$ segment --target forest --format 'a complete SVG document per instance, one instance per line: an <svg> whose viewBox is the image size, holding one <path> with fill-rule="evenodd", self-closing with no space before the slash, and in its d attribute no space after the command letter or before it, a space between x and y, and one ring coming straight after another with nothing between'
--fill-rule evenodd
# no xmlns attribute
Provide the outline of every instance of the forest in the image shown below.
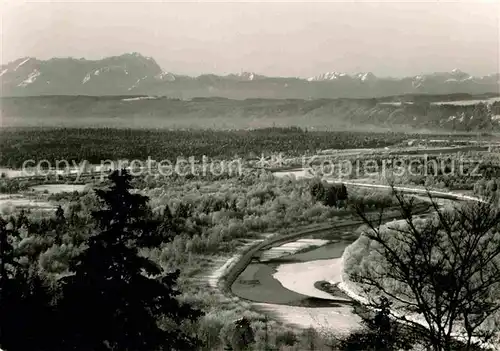
<svg viewBox="0 0 500 351"><path fill-rule="evenodd" d="M55 212L42 213L32 210L1 210L0 288L0 346L7 350L27 350L36 345L37 350L188 350L331 350L386 350L415 342L415 332L384 320L384 311L374 316L360 310L366 321L366 329L348 338L285 326L250 308L246 302L216 294L201 284L199 278L221 258L233 254L246 240L259 238L260 234L272 232L281 235L322 223L341 223L358 217L357 211L362 207L365 214L399 209L401 198L385 191L330 185L319 179L276 178L271 173L255 171L244 176L215 180L175 178L160 183L153 177L130 177L126 171L112 173L106 182L92 186L81 192L50 194L49 199L59 205ZM369 243L365 226L357 243L350 248L346 256L346 273L356 277L355 267L369 267L382 259ZM483 198L499 199L498 180L492 175L488 181L479 179L473 190ZM424 229L426 221L420 218L416 230ZM387 339L387 332L388 327L397 338ZM22 317L29 311L31 318L27 324ZM407 210L418 205L413 199ZM241 321L244 334L237 326Z"/></svg>
<svg viewBox="0 0 500 351"><path fill-rule="evenodd" d="M126 172L114 172L103 183L96 179L85 179L86 186L79 192L44 193L31 190L34 185L54 184L54 179L0 178L0 192L7 196L18 193L48 201L58 207L53 211L14 207L4 201L0 209L0 292L0 348L7 350L216 350L402 350L425 339L438 351L457 349L456 340L440 334L428 340L421 337L418 331L388 319L389 307L405 308L392 302L373 301L376 312L355 303L353 311L363 319L363 329L350 336L300 329L283 323L256 309L247 301L209 289L201 282L221 261L228 260L247 243L271 234L279 237L299 231L363 220L363 214L396 213L410 214L426 201L416 197L408 204L390 191L325 183L320 172L314 179L278 178L269 170L246 166L243 173L201 177L142 175L133 178ZM378 152L365 154L333 153L330 157L352 161L369 160L381 166L384 160L398 157L413 173L390 179L393 184L433 189L467 191L488 200L493 212L484 217L478 210L469 218L473 221L491 217L500 197L498 154L481 151L451 152L426 155L430 167L412 166L412 160L420 155L398 154L411 138L423 138L413 134L312 131L299 128L272 128L254 131L90 129L8 129L1 130L2 165L16 167L26 158L57 160L66 157L77 162L84 160L97 163L104 159L133 158L174 158L180 155L207 155L222 159L237 156L255 161L261 153L284 152L291 156L317 155L319 149L377 148ZM365 228L360 230L360 238L346 253L346 271L352 284L365 282L372 266L381 261L389 272L392 268L373 241L408 229L403 226L382 229L380 238ZM433 228L444 228L434 217L433 222L418 218L414 235ZM466 134L429 136L451 142L460 137L467 146L473 136ZM455 162L469 161L463 173L453 172ZM494 228L487 227L488 241L496 240ZM358 177L368 177L372 169L363 166ZM386 146L393 146L396 153L380 154ZM442 212L450 221L458 219L448 210ZM476 344L470 338L467 350L475 350ZM407 287L404 281L388 288ZM468 203L462 211L476 211ZM436 245L428 236L425 245ZM469 334L475 338L478 331L475 327ZM21 316L32 315L29 324ZM400 248L400 241L387 241ZM410 257L416 251L404 251ZM58 182L71 182L69 177ZM103 316L96 322L94 315Z"/></svg>
<svg viewBox="0 0 500 351"><path fill-rule="evenodd" d="M0 345L7 350L27 350L36 345L37 350L188 350L206 350L221 349L227 345L238 351L239 337L234 337L234 321L244 315L254 335L250 346L257 349L303 350L308 340L300 331L266 319L261 313L249 310L245 302L218 296L198 283L199 278L217 259L233 252L242 242L268 232L287 233L295 229L320 222L335 223L352 217L351 207L362 201L370 201L373 210L395 204L390 195L368 189L347 192L345 188L332 187L319 181L281 179L255 171L247 176L214 181L176 179L160 185L150 178L132 178L125 172L116 171L105 183L81 193L63 193L50 195L51 200L60 204L57 210L48 216L31 210L9 211L2 210L1 235L4 241L1 246ZM23 321L27 308L30 312L30 324ZM315 343L327 342L317 335ZM129 190L140 189L139 193Z"/></svg>
<svg viewBox="0 0 500 351"><path fill-rule="evenodd" d="M237 157L256 160L263 155L268 156L274 153L282 153L286 157L311 156L324 149L379 148L390 146L396 146L409 139L428 137L424 135L399 132L314 131L307 128L290 127L284 128L273 127L251 130L235 130L229 131L196 129L190 130L87 128L0 128L0 165L4 167L20 168L25 160L41 161L46 160L53 164L58 160L78 163L85 161L91 164L99 164L105 160L132 159L146 160L148 156L157 161L166 160L176 160L178 156L200 158L204 156L217 159L225 159ZM457 138L473 140L479 135L463 133L432 134L432 138L452 141ZM481 133L487 139L488 133Z"/></svg>
<svg viewBox="0 0 500 351"><path fill-rule="evenodd" d="M459 103L453 106L452 101L461 100L484 99L489 96L473 96L465 94L437 95L420 94L368 99L256 99L234 100L223 98L197 98L190 100L183 100L164 97L129 101L130 97L68 96L1 97L2 126L29 127L87 127L104 126L118 128L195 128L238 129L299 126L324 130L365 131L427 131L440 132L447 131L470 132L498 130L499 126L495 116L500 115L500 102L487 103L483 102L467 105ZM449 101L449 104L437 104L438 101Z"/></svg>
<svg viewBox="0 0 500 351"><path fill-rule="evenodd" d="M0 165L7 167L20 168L25 160L49 160L53 165L57 159L78 162L85 161L99 165L104 160L133 159L146 160L149 156L158 162L165 159L174 160L179 156L200 158L204 155L213 158L226 158L239 157L256 159L263 154L268 155L277 152L283 152L287 156L298 156L316 153L317 150L327 148L345 149L352 148L378 148L399 143L408 138L408 134L400 133L334 132L308 130L294 127L288 128L267 128L248 131L188 130L151 130L96 128L88 129L84 128L30 129L5 128L0 130Z"/></svg>

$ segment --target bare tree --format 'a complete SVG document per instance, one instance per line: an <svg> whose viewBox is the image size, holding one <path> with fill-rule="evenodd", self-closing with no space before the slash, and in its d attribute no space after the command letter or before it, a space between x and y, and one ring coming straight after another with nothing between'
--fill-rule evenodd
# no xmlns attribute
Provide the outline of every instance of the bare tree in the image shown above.
<svg viewBox="0 0 500 351"><path fill-rule="evenodd" d="M391 311L392 317L409 326L413 332L420 334L420 339L436 351L461 349L466 350L476 349L478 345L490 342L498 331L496 320L500 306L500 212L492 202L469 202L455 206L451 209L442 209L428 193L434 212L427 219L417 219L413 212L415 201L393 190L401 212L402 223L382 225L382 212L376 221L368 217L363 204L357 206L357 212L369 228L363 233L370 241L370 257L362 264L349 273L349 278L363 288L373 307L380 308L379 296L388 297L392 303Z"/></svg>

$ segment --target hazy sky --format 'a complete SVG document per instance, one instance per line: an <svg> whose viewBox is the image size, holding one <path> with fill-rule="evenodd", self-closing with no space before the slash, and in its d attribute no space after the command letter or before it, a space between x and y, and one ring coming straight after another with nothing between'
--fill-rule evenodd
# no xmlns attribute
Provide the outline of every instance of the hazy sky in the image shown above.
<svg viewBox="0 0 500 351"><path fill-rule="evenodd" d="M247 2L188 2L91 1L46 1L0 0L0 8L2 20L0 54L3 63L25 56L32 56L42 59L53 57L82 57L93 59L135 51L155 58L165 71L194 75L211 72L221 74L244 71L251 71L266 75L310 77L327 71L354 72L371 71L378 75L402 76L459 68L473 74L485 74L499 71L500 1L409 2L400 0L396 2Z"/></svg>

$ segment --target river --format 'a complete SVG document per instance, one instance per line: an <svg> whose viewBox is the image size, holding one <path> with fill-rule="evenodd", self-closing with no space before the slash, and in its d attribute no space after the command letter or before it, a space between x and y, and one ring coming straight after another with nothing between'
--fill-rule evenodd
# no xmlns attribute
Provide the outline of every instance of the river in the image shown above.
<svg viewBox="0 0 500 351"><path fill-rule="evenodd" d="M356 229L360 224L342 231L333 229L324 233L322 239L328 239L328 244L305 251L264 262L259 261L261 254L255 254L253 259L231 285L231 290L235 295L252 302L254 307L272 315L287 323L306 328L312 327L318 330L334 330L340 333L349 333L361 327L361 318L354 313L345 293L331 295L317 288L317 281L327 281L333 284L340 283L343 268L342 257L344 251L357 237ZM430 191L434 198L443 198L441 205L451 201L464 200L482 201L474 197L457 193L437 191ZM297 178L311 178L304 170L293 170L284 172L275 172L276 177L291 176ZM418 188L396 187L397 190L418 196L426 195L426 190ZM366 184L353 182L344 182L347 186L382 188L390 188L385 185ZM308 237L303 235L299 240Z"/></svg>

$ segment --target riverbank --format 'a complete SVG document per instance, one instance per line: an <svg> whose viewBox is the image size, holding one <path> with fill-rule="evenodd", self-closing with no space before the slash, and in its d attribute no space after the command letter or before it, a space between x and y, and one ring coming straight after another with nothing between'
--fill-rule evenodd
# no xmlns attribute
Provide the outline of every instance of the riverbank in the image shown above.
<svg viewBox="0 0 500 351"><path fill-rule="evenodd" d="M361 285L351 280L349 276L349 271L352 267L356 268L362 265L361 259L368 256L367 250L373 249L369 239L365 236L361 236L345 249L340 261L341 268L340 281L337 286L339 289L353 300L369 308L370 303L375 300L375 296L370 295L365 291ZM408 321L418 324L427 329L430 327L422 314L410 312L404 309L396 310L397 300L392 300L395 301L394 310L391 310L392 317L400 323L408 323ZM472 342L482 346L489 350L500 350L500 332L493 336L493 340L483 344L480 338L472 337ZM464 325L458 325L454 324L452 329L451 338L459 342L467 342L467 334ZM490 325L486 324L482 326L485 328L484 332L489 332ZM328 281L333 285L337 281ZM483 201L479 199L475 201Z"/></svg>
<svg viewBox="0 0 500 351"><path fill-rule="evenodd" d="M272 237L256 245L241 257L240 261L235 263L233 269L229 269L223 287L235 295L250 302L252 307L273 317L281 322L301 328L313 328L319 331L331 333L350 333L361 327L361 318L353 313L351 305L335 302L335 297L329 295L327 300L326 292L316 288L318 281L325 280L336 285L349 297L359 302L365 301L360 297L343 277L344 256L343 251L349 244L344 247L337 258L323 257L323 262L317 258L309 259L310 262L285 268L287 264L297 264L297 257L289 256L282 260L273 260L266 262L266 266L256 266L254 260L252 268L249 268L260 250L294 241L307 237L312 233L305 231L288 235ZM447 199L444 201L471 200L470 196L454 193L446 193L438 191L429 191L433 197ZM427 190L402 187L396 187L397 190L417 196L427 195ZM389 186L352 183L347 184L351 186L386 188L390 190ZM314 278L307 278L308 283L304 284L304 280L298 277L306 277L318 267L318 262L323 268L314 273ZM386 221L398 218L397 214L385 217ZM427 209L422 204L422 211L420 215L427 213ZM359 221L353 221L350 226L363 224ZM340 229L337 225L322 229ZM242 282L237 283L237 279L243 274ZM301 256L311 251L300 252ZM267 301L261 301L271 296Z"/></svg>

